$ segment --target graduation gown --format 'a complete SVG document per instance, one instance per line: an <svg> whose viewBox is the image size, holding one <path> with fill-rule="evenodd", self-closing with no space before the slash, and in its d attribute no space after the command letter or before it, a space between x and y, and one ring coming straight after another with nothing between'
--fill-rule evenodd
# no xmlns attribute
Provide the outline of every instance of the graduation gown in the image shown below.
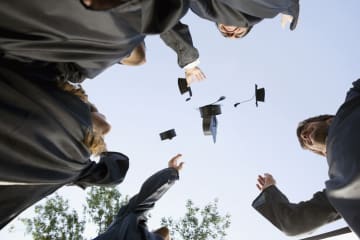
<svg viewBox="0 0 360 240"><path fill-rule="evenodd" d="M190 8L193 13L200 17L215 23L220 23L242 27L250 27L261 21L262 19L248 15L216 0L190 0ZM199 51L194 47L189 27L179 21L173 28L160 34L161 39L171 48L176 52L178 59L178 65L182 68L188 64L193 62L199 58Z"/></svg>
<svg viewBox="0 0 360 240"><path fill-rule="evenodd" d="M242 27L250 27L260 22L263 19L254 15L248 14L226 3L219 0L190 0L190 7L191 11L201 18L209 20L215 23L221 23L227 25Z"/></svg>
<svg viewBox="0 0 360 240"><path fill-rule="evenodd" d="M178 22L172 29L159 35L165 44L171 48L176 52L178 60L178 65L182 68L191 63L195 61L199 58L199 54L198 50L194 47L191 35L188 26L179 22Z"/></svg>
<svg viewBox="0 0 360 240"><path fill-rule="evenodd" d="M359 145L360 139L360 78L353 83L353 87L348 91L345 102L338 110L330 126L327 141L327 152L326 156L329 167L329 179L326 183L327 194L331 203L342 216L354 233L360 238L360 151Z"/></svg>
<svg viewBox="0 0 360 240"><path fill-rule="evenodd" d="M110 11L92 11L85 8L80 2L80 0L34 0L30 1L16 0L5 0L0 2L0 55L4 55L8 58L15 58L22 61L38 60L46 62L69 63L74 63L80 72L91 79L108 67L118 62L131 53L132 49L142 42L145 36L136 29L141 22L140 11L128 11L132 13L137 13L130 19L126 19L132 15L122 16L121 11L114 9ZM134 19L138 20L132 24L128 22Z"/></svg>
<svg viewBox="0 0 360 240"><path fill-rule="evenodd" d="M311 199L297 203L291 203L287 198L277 187L273 185L262 191L257 198L253 201L252 206L263 216L281 231L290 236L306 233L312 231L321 226L341 218L340 214L335 210L328 200L325 190L316 192Z"/></svg>
<svg viewBox="0 0 360 240"><path fill-rule="evenodd" d="M272 18L281 13L287 14L297 18L299 14L299 0L216 0L228 5L235 9L239 10L247 14L261 18Z"/></svg>
<svg viewBox="0 0 360 240"><path fill-rule="evenodd" d="M144 182L138 194L137 194L130 199L128 204L122 207L119 211L114 221L105 232L94 239L95 240L163 240L161 237L149 231L147 225L147 215L148 211L154 208L155 204L167 191L174 183L179 178L177 169L171 168L166 168L154 174Z"/></svg>
<svg viewBox="0 0 360 240"><path fill-rule="evenodd" d="M69 184L75 184L84 188L90 185L113 185L122 182L128 169L128 158L123 154L114 152L104 153L98 163L91 161L89 149L82 143L86 133L92 126L89 106L73 95L60 89L56 85L55 80L58 76L58 70L54 64L35 62L27 63L0 58L0 193L0 229L25 209L62 186Z"/></svg>

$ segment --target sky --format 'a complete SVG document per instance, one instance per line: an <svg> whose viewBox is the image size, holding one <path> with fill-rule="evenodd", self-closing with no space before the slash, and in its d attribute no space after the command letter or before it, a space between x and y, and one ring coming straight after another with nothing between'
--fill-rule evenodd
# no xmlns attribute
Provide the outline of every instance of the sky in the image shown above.
<svg viewBox="0 0 360 240"><path fill-rule="evenodd" d="M193 98L186 102L186 96L180 94L177 85L177 77L184 77L184 71L178 67L175 53L164 44L158 36L146 37L147 62L144 66L134 67L118 65L111 67L94 79L85 81L84 86L90 99L107 118L113 127L106 139L109 150L122 152L130 157L130 167L126 179L117 188L124 195L136 194L144 180L157 171L166 167L169 159L179 153L183 154L184 168L180 173L180 179L157 204L148 225L151 230L159 227L161 217L171 216L177 218L184 215L186 199L190 199L200 207L218 198L220 214L231 214L231 225L227 232L226 240L243 239L297 239L301 237L287 237L253 209L251 203L259 193L255 185L258 174L271 173L277 181L277 185L294 203L311 198L313 193L323 189L327 176L327 164L325 158L301 149L297 141L295 130L298 122L308 117L326 113L335 114L353 81L360 77L359 62L360 50L358 42L360 33L358 29L360 2L356 0L338 1L332 0L300 1L301 9L299 22L296 31L280 28L280 18L267 19L255 26L249 35L240 40L225 39L217 31L214 24L189 13L181 21L190 26L194 44L200 52L201 68L207 77L205 81L192 84ZM217 143L213 143L212 138L203 134L199 107L216 101L221 95L227 98L221 102L222 115L217 116L218 124ZM0 232L0 239L31 239L30 235L24 235L25 226L15 220ZM85 199L85 192L75 187L63 187L58 193L70 200L71 206L80 209ZM265 102L256 107L254 100L234 108L233 103L253 97L255 84L266 89ZM316 230L314 235L347 226L342 220ZM174 128L178 135L171 140L161 141L158 133ZM34 217L33 208L28 208L20 217ZM352 234L331 239L357 239ZM88 238L96 236L91 229L86 232ZM9 232L11 226L16 228Z"/></svg>

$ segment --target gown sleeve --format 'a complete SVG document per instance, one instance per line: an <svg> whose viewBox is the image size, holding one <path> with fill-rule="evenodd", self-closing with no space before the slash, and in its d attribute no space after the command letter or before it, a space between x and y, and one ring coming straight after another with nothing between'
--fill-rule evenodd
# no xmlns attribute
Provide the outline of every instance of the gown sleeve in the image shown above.
<svg viewBox="0 0 360 240"><path fill-rule="evenodd" d="M118 214L118 219L125 215L130 213L134 213L139 216L144 216L145 220L145 214L154 207L156 201L158 201L170 188L175 182L175 181L179 179L178 171L173 168L166 168L156 173L147 179L143 184L138 194L132 197L127 205L121 208Z"/></svg>
<svg viewBox="0 0 360 240"><path fill-rule="evenodd" d="M272 223L276 227L287 235L292 236L309 232L323 225L341 218L340 214L334 209L327 198L325 190L316 192L310 200L304 201L297 203L291 203L283 193L275 186L270 186L261 192L259 196L253 201L252 205L258 212Z"/></svg>
<svg viewBox="0 0 360 240"><path fill-rule="evenodd" d="M121 183L124 179L128 170L129 166L129 161L128 157L120 153L116 152L106 152L101 155L99 163L93 162L90 167L85 170L81 175L74 183L74 185L78 185L79 187L84 188L94 185L99 186L113 186Z"/></svg>
<svg viewBox="0 0 360 240"><path fill-rule="evenodd" d="M159 35L165 44L171 48L176 52L178 59L178 65L182 68L187 65L191 63L196 61L199 57L199 53L197 49L193 45L191 34L188 26L179 22L172 28L172 29Z"/></svg>

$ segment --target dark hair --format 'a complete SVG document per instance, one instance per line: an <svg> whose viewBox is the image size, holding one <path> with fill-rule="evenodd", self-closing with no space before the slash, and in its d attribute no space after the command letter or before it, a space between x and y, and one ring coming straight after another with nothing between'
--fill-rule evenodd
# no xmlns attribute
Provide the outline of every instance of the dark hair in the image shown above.
<svg viewBox="0 0 360 240"><path fill-rule="evenodd" d="M334 117L334 115L326 114L322 114L324 115L320 115L306 119L299 123L296 132L297 136L300 144L302 148L305 148L305 145L301 137L301 133L304 127L308 124L312 122L318 122L325 121L329 119Z"/></svg>

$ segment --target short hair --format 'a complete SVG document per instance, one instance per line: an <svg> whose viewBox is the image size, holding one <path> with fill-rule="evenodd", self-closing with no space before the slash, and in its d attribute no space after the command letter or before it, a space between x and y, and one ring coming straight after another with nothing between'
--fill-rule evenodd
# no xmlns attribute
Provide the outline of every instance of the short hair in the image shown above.
<svg viewBox="0 0 360 240"><path fill-rule="evenodd" d="M320 115L306 119L300 122L298 125L296 132L298 140L302 148L305 148L305 145L302 138L301 137L301 133L303 129L305 126L306 125L312 122L326 121L327 120L334 117L334 115L326 114L322 114L324 115Z"/></svg>
<svg viewBox="0 0 360 240"><path fill-rule="evenodd" d="M241 36L239 37L235 37L238 38L243 38L250 32L253 27L254 26L246 26L246 28L247 28L245 33ZM219 23L217 22L215 22L216 28L220 31L221 35L223 35L226 39L227 37L224 33L219 30Z"/></svg>

